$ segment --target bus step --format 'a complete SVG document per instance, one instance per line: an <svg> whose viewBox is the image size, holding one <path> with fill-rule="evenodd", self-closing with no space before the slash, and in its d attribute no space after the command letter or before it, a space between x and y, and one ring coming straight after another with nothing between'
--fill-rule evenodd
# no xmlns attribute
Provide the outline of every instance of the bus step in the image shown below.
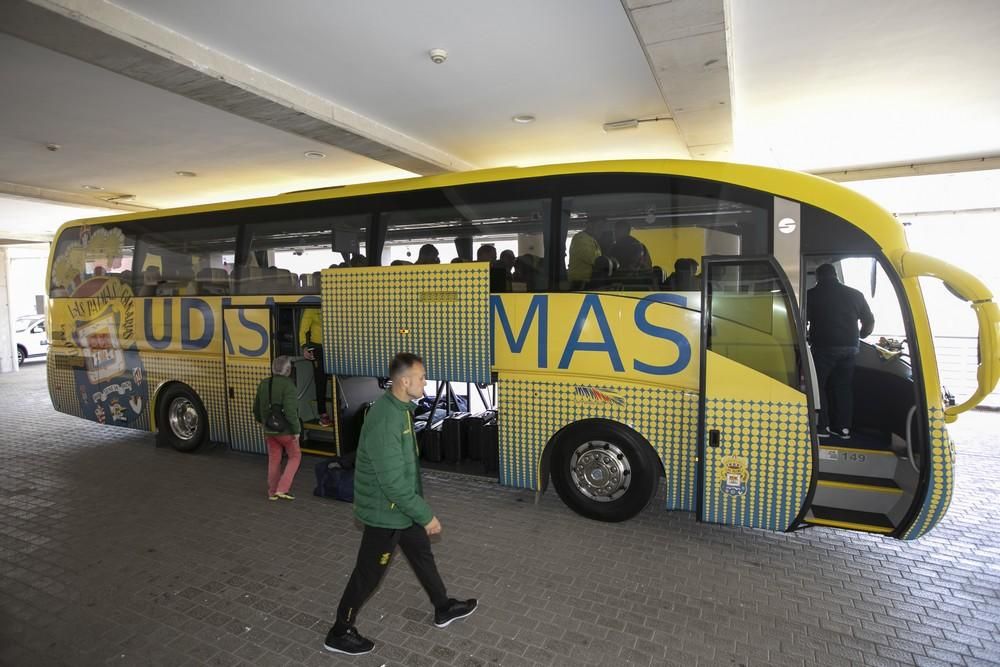
<svg viewBox="0 0 1000 667"><path fill-rule="evenodd" d="M852 477L879 478L894 478L900 461L893 452L887 451L856 448L849 446L841 446L837 443L829 443L824 441L819 448L819 462L820 479L828 474Z"/></svg>
<svg viewBox="0 0 1000 667"><path fill-rule="evenodd" d="M892 532L895 528L890 519L884 514L813 505L805 519L806 524L843 528L867 532L887 534Z"/></svg>
<svg viewBox="0 0 1000 667"><path fill-rule="evenodd" d="M818 476L820 485L837 486L844 488L856 488L862 490L871 490L892 493L902 493L902 490L893 479L855 475L830 473L821 471Z"/></svg>
<svg viewBox="0 0 1000 667"><path fill-rule="evenodd" d="M823 438L821 441L821 446L834 446L841 445L846 448L850 448L867 450L891 452L892 446L892 440L891 435L877 432L859 431L853 431L848 439L843 439L836 437Z"/></svg>
<svg viewBox="0 0 1000 667"><path fill-rule="evenodd" d="M813 500L817 506L892 516L892 512L903 496L903 490L891 479L820 472Z"/></svg>

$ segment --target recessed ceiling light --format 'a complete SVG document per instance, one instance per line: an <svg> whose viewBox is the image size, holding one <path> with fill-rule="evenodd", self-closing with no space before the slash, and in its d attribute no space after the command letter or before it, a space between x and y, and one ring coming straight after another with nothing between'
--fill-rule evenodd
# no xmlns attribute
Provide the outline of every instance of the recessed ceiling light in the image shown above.
<svg viewBox="0 0 1000 667"><path fill-rule="evenodd" d="M83 185L82 184L82 189L94 191L100 191L105 189L102 186L87 184Z"/></svg>
<svg viewBox="0 0 1000 667"><path fill-rule="evenodd" d="M318 151L308 151L304 153L304 157L311 159L322 159L326 157L325 153Z"/></svg>
<svg viewBox="0 0 1000 667"><path fill-rule="evenodd" d="M175 171L175 175L182 177L195 177L198 175L194 172L190 171Z"/></svg>
<svg viewBox="0 0 1000 667"><path fill-rule="evenodd" d="M534 115L528 114L520 114L512 117L512 121L516 123L523 124L533 123L536 119Z"/></svg>

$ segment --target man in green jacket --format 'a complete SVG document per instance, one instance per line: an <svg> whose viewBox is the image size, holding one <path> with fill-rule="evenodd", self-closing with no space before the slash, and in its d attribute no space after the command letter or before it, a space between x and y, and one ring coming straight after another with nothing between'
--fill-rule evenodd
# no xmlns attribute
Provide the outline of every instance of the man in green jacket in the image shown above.
<svg viewBox="0 0 1000 667"><path fill-rule="evenodd" d="M393 385L371 407L365 418L356 458L354 478L354 514L365 526L355 566L338 608L336 622L327 635L324 647L331 652L360 655L373 651L374 643L360 635L354 626L357 613L379 584L389 565L396 546L400 546L435 608L434 623L439 629L473 613L478 605L475 599L460 601L448 597L434 560L429 537L441 533L441 525L422 496L418 451L413 426L413 401L424 397L425 368L421 358L415 354L399 353L390 362L389 374Z"/></svg>
<svg viewBox="0 0 1000 667"><path fill-rule="evenodd" d="M258 386L253 407L253 414L256 421L262 425L268 452L268 500L295 500L290 491L292 483L301 461L299 438L301 428L298 410L297 389L291 378L291 362L288 356L279 356L272 361L272 376L262 380ZM279 406L288 426L280 430L269 429L265 424L273 406ZM287 462L282 472L281 463L283 452L287 457Z"/></svg>

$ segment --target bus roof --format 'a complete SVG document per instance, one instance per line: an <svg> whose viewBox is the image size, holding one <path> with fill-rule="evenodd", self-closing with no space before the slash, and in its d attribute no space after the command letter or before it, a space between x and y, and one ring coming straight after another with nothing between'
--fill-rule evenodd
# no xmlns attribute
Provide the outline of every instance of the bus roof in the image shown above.
<svg viewBox="0 0 1000 667"><path fill-rule="evenodd" d="M74 220L61 226L57 235L65 228L86 224L102 224L169 216L388 193L548 176L594 173L644 173L682 176L722 182L758 190L789 199L813 205L846 219L869 235L885 250L904 249L906 245L903 227L890 213L859 193L826 179L808 174L768 167L722 162L687 160L643 160L599 161L526 167L505 167L306 190L273 196Z"/></svg>

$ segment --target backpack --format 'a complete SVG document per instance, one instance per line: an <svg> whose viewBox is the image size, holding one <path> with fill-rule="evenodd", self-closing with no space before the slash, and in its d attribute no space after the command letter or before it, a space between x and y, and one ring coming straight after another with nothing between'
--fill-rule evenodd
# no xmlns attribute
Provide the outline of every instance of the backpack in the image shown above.
<svg viewBox="0 0 1000 667"><path fill-rule="evenodd" d="M268 412L265 418L264 425L270 432L284 432L290 429L291 426L283 410L282 405L271 403L271 393L273 377L268 379L268 385L267 398L269 407Z"/></svg>
<svg viewBox="0 0 1000 667"><path fill-rule="evenodd" d="M353 502L354 495L353 480L354 482L353 469L346 466L350 463L339 457L334 457L318 462L315 467L315 472L317 484L313 492L314 496L332 498L346 502Z"/></svg>

